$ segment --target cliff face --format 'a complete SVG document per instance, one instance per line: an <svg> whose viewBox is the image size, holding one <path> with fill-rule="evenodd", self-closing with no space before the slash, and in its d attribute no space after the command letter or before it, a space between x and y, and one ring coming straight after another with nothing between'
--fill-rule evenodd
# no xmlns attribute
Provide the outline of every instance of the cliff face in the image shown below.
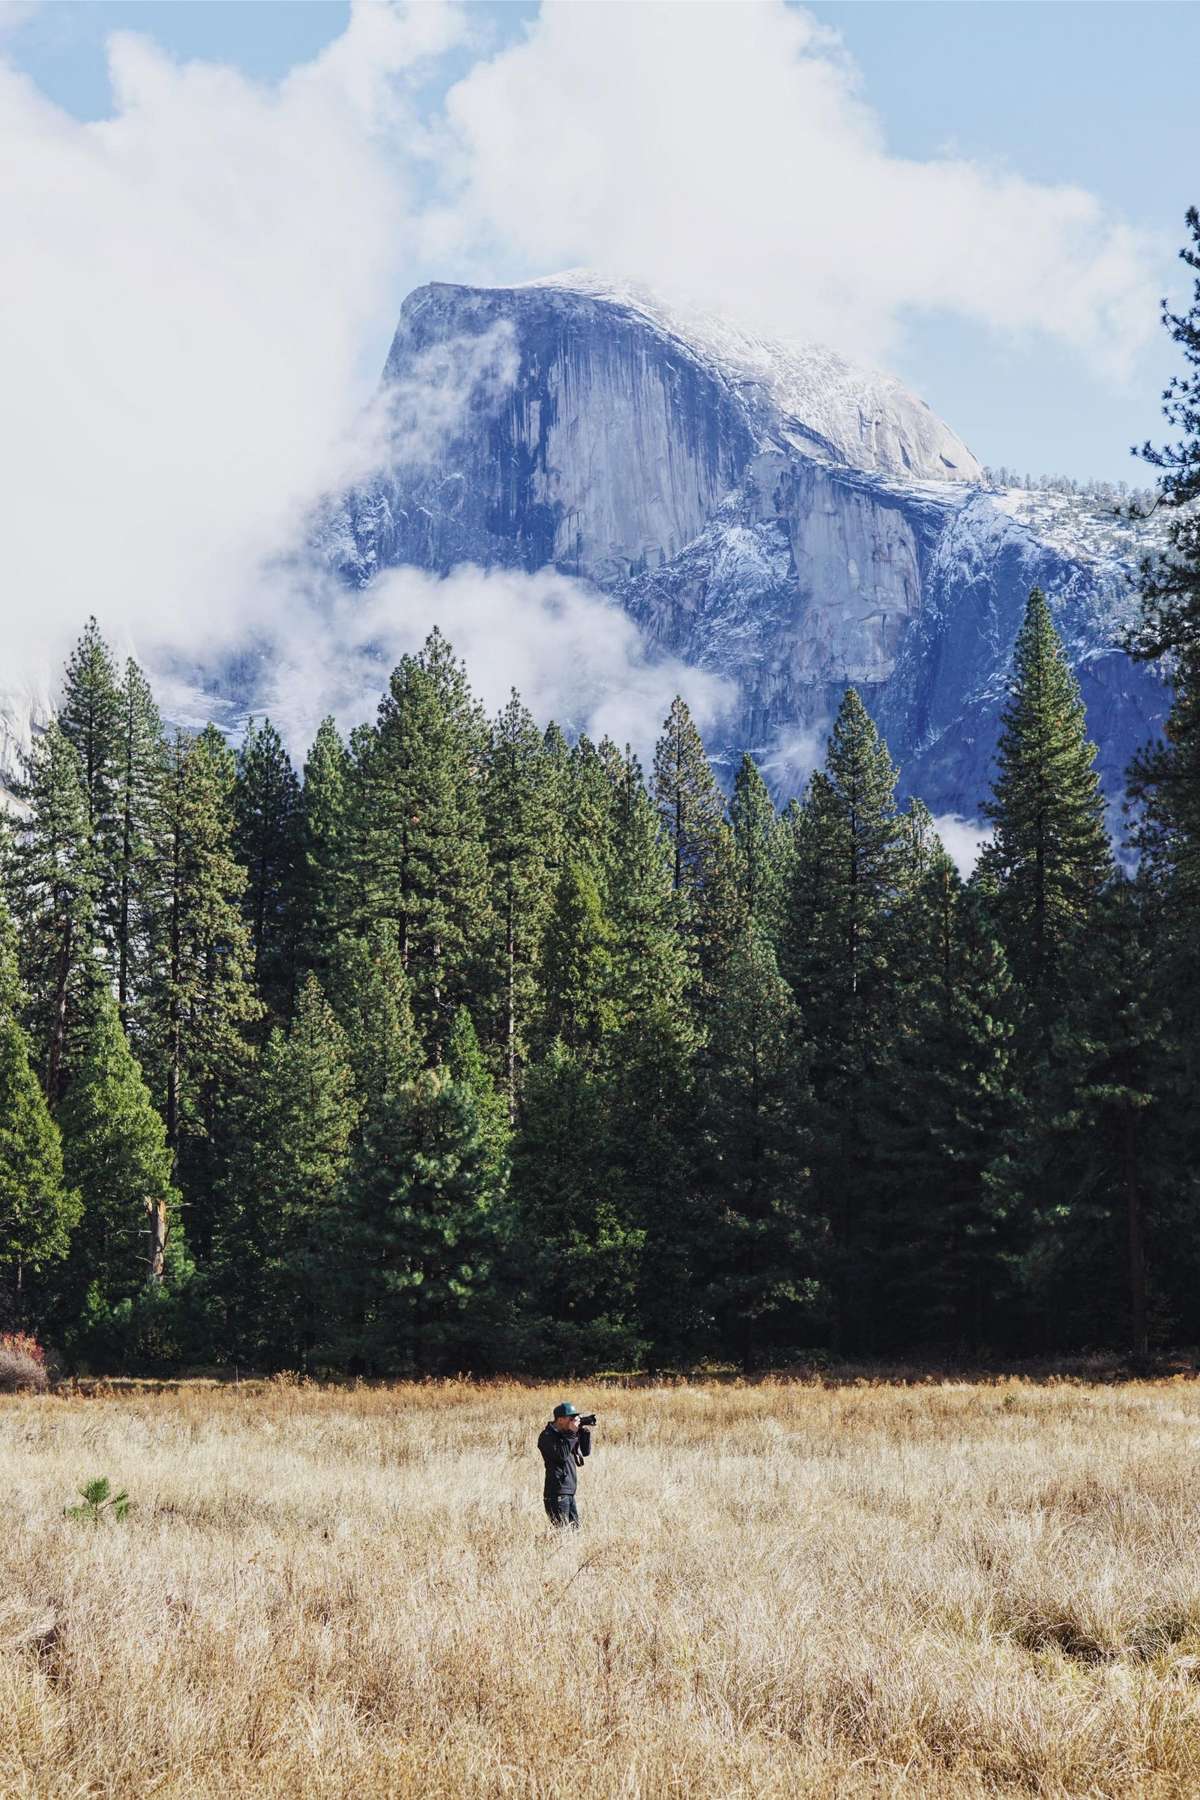
<svg viewBox="0 0 1200 1800"><path fill-rule="evenodd" d="M673 315L646 294L575 275L516 289L421 288L405 302L384 378L392 403L393 451L379 475L336 507L321 531L324 551L350 584L365 585L382 569L406 562L442 573L459 563L556 568L595 583L634 616L655 645L732 679L740 696L717 757L753 748L782 786L795 777L787 748L825 729L848 682L859 686L903 768L903 785L935 810L976 816L986 790L1011 649L1030 585L1046 588L1083 687L1107 789L1115 793L1132 749L1159 727L1166 695L1154 673L1130 664L1116 646L1133 603L1129 576L1145 546L1145 531L1078 497L985 489L979 464L956 436L897 381L860 372L829 352L783 350L709 320Z"/></svg>

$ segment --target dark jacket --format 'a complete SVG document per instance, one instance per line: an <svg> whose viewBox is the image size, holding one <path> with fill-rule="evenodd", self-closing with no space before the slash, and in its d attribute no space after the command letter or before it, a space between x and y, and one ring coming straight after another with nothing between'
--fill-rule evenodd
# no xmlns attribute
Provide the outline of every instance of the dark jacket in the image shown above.
<svg viewBox="0 0 1200 1800"><path fill-rule="evenodd" d="M551 1422L546 1425L538 1437L537 1444L545 1466L545 1490L548 1495L559 1496L575 1495L577 1489L578 1461L589 1455L591 1447L591 1433L589 1428L581 1426L577 1434L561 1432Z"/></svg>

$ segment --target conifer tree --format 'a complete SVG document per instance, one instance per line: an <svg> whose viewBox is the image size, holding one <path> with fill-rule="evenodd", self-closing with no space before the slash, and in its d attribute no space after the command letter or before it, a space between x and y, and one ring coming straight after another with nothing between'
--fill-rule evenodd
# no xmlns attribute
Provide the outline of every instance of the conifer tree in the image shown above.
<svg viewBox="0 0 1200 1800"><path fill-rule="evenodd" d="M98 986L91 1001L80 1057L59 1111L66 1181L81 1196L82 1216L73 1240L66 1282L79 1306L88 1287L108 1306L133 1296L148 1283L161 1283L175 1230L172 1217L177 1199L171 1181L171 1157L164 1128L122 1029L115 1000L105 986Z"/></svg>
<svg viewBox="0 0 1200 1800"><path fill-rule="evenodd" d="M316 978L310 974L302 985L290 1029L274 1028L263 1052L251 1100L250 1144L234 1185L236 1201L222 1225L220 1255L225 1268L224 1291L233 1301L233 1333L244 1329L237 1316L252 1322L256 1340L245 1346L277 1362L306 1366L329 1331L330 1247L344 1239L340 1185L347 1171L359 1112L348 1041Z"/></svg>
<svg viewBox="0 0 1200 1800"><path fill-rule="evenodd" d="M166 752L160 717L149 684L133 658L127 660L119 692L120 707L113 795L112 871L108 887L108 931L119 1012L127 1032L137 1030L136 1010L148 977L150 899L157 828L156 811L163 784Z"/></svg>
<svg viewBox="0 0 1200 1800"><path fill-rule="evenodd" d="M1019 1007L1003 951L991 932L979 897L965 888L945 852L933 855L922 881L919 908L908 915L924 941L911 960L919 975L902 989L894 1034L876 1061L861 1115L871 1155L866 1236L877 1248L871 1276L870 1332L865 1346L877 1351L912 1345L978 1349L1014 1340L1013 1268L1025 1245L1005 1160L1028 1124L1016 1083L1014 1036Z"/></svg>
<svg viewBox="0 0 1200 1800"><path fill-rule="evenodd" d="M681 696L675 696L654 754L653 791L670 847L673 886L693 897L702 894L711 874L718 839L724 826L724 803L704 751L702 739Z"/></svg>
<svg viewBox="0 0 1200 1800"><path fill-rule="evenodd" d="M1162 947L1159 908L1148 880L1117 878L1093 910L1090 928L1073 958L1064 1008L1057 1022L1047 1115L1027 1153L1041 1159L1038 1186L1054 1200L1042 1222L1042 1252L1036 1272L1041 1307L1055 1322L1055 1330L1080 1342L1112 1340L1116 1319L1134 1357L1148 1354L1152 1292L1163 1296L1172 1284L1168 1264L1179 1261L1179 1224L1194 1204L1194 1175L1187 1153L1191 1096L1177 1084L1175 1035L1158 966ZM1194 1280L1195 1258L1184 1254Z"/></svg>
<svg viewBox="0 0 1200 1800"><path fill-rule="evenodd" d="M0 1012L0 1265L8 1285L8 1311L18 1312L25 1273L65 1256L79 1211L78 1196L65 1184L60 1137L30 1063L28 1041L16 1017Z"/></svg>
<svg viewBox="0 0 1200 1800"><path fill-rule="evenodd" d="M384 1128L376 1127L354 1166L347 1189L354 1207L353 1254L365 1290L358 1353L370 1368L386 1372L433 1373L460 1366L477 1352L480 1321L471 1315L487 1295L496 1258L496 1211L502 1200L493 1126L472 1083L443 1066L421 1071L393 1101Z"/></svg>
<svg viewBox="0 0 1200 1800"><path fill-rule="evenodd" d="M64 1178L60 1136L31 1063L31 1046L19 1020L24 998L17 969L15 935L6 905L0 895L0 1275L5 1291L0 1307L0 1317L5 1323L22 1324L22 1292L27 1274L65 1257L80 1204Z"/></svg>
<svg viewBox="0 0 1200 1800"><path fill-rule="evenodd" d="M1139 453L1160 472L1158 506L1167 510L1167 549L1143 565L1140 578L1141 618L1129 645L1137 658L1157 663L1171 684L1172 700L1163 741L1147 746L1130 767L1130 791L1135 804L1135 843L1168 904L1160 944L1160 974L1171 997L1177 1024L1177 1058L1184 1087L1193 1094L1200 1085L1200 833L1200 514L1195 504L1200 494L1200 210L1192 207L1186 219L1190 240L1179 253L1195 277L1189 309L1176 314L1163 302L1163 323L1183 356L1184 370L1172 378L1163 395L1163 411L1177 441L1158 448L1146 443ZM1200 1161L1200 1128L1179 1151L1193 1165Z"/></svg>
<svg viewBox="0 0 1200 1800"><path fill-rule="evenodd" d="M301 788L281 738L267 717L259 725L251 721L237 759L237 776L234 794L234 855L246 871L243 911L253 948L253 979L269 1010L278 1018L290 1009L296 964L297 902L302 822Z"/></svg>
<svg viewBox="0 0 1200 1800"><path fill-rule="evenodd" d="M993 797L983 810L995 828L994 840L984 849L980 867L995 887L994 912L1010 963L1043 1020L1048 1021L1062 997L1069 944L1086 919L1112 869L1094 747L1086 738L1084 709L1077 682L1067 662L1044 593L1034 587L1015 646L1011 697L1002 717Z"/></svg>
<svg viewBox="0 0 1200 1800"><path fill-rule="evenodd" d="M480 1155L479 1178L494 1207L505 1187L511 1134L507 1101L498 1091L483 1054L471 1015L465 1007L460 1007L455 1015L447 1048L446 1066L452 1081L469 1093L478 1124Z"/></svg>
<svg viewBox="0 0 1200 1800"><path fill-rule="evenodd" d="M363 1109L362 1128L381 1117L395 1097L415 1075L421 1064L421 1047L413 1018L409 989L394 925L377 926L365 939L341 937L329 977L329 998L347 1038L348 1051Z"/></svg>
<svg viewBox="0 0 1200 1800"><path fill-rule="evenodd" d="M12 861L13 909L22 922L22 977L27 990L31 1033L45 1092L53 1108L60 1099L68 1076L73 1034L97 974L94 953L99 875L79 754L56 722L52 722L30 751L18 794L27 811L20 827Z"/></svg>
<svg viewBox="0 0 1200 1800"><path fill-rule="evenodd" d="M492 908L497 923L499 1036L510 1116L515 1116L520 1084L538 1008L538 965L561 857L561 819L555 812L556 797L548 753L533 720L514 693L496 722L488 755L483 799L492 882Z"/></svg>
<svg viewBox="0 0 1200 1800"><path fill-rule="evenodd" d="M811 1110L808 1100L807 1059L798 1012L767 940L752 922L740 936L722 974L704 1068L699 1173L707 1218L705 1254L698 1270L717 1328L717 1353L733 1350L747 1372L770 1360L772 1351L802 1340L819 1261L808 1188L808 1157Z"/></svg>
<svg viewBox="0 0 1200 1800"><path fill-rule="evenodd" d="M95 618L91 617L67 662L58 721L63 734L76 749L80 762L89 823L98 853L105 864L111 863L116 832L116 788L120 751L122 706L117 672Z"/></svg>
<svg viewBox="0 0 1200 1800"><path fill-rule="evenodd" d="M442 1056L455 1009L469 998L493 931L489 902L489 882L479 779L487 732L463 670L436 630L419 656L404 658L393 674L371 740L364 746L356 784L357 838L364 892L364 925L394 921L417 1019L433 1061Z"/></svg>
<svg viewBox="0 0 1200 1800"><path fill-rule="evenodd" d="M300 961L323 979L330 968L339 937L350 928L356 908L351 861L350 807L351 759L331 717L326 717L320 724L304 767L301 797L299 899Z"/></svg>
<svg viewBox="0 0 1200 1800"><path fill-rule="evenodd" d="M746 751L739 765L729 810L734 845L736 882L742 917L771 939L779 929L787 835L754 758Z"/></svg>
<svg viewBox="0 0 1200 1800"><path fill-rule="evenodd" d="M792 816L781 945L781 967L801 1011L812 1048L811 1077L814 1095L814 1195L829 1225L827 1274L832 1287L834 1336L841 1344L852 1342L867 1313L875 1246L866 1234L869 1180L861 1115L869 1084L892 1029L901 946L901 908L906 889L904 835L893 797L898 773L856 690L846 692L829 741L825 767L811 778L803 806Z"/></svg>
<svg viewBox="0 0 1200 1800"><path fill-rule="evenodd" d="M597 881L589 863L569 858L561 874L542 943L540 1041L545 1046L559 1038L569 1050L597 1053L607 1031L611 1028L613 983L611 922L606 917Z"/></svg>
<svg viewBox="0 0 1200 1800"><path fill-rule="evenodd" d="M694 1059L699 1035L688 1003L692 973L689 947L680 927L688 897L674 886L672 849L642 782L639 764L630 756L623 765L614 818L612 898L612 1029L603 1048L608 1090L608 1146L613 1198L626 1232L640 1232L643 1244L638 1273L642 1329L657 1363L686 1361L699 1350L707 1325L707 1312L695 1281L702 1230L691 1173L695 1122Z"/></svg>
<svg viewBox="0 0 1200 1800"><path fill-rule="evenodd" d="M607 893L615 800L614 772L606 756L583 734L571 750L565 770L555 768L564 808L560 836L561 858L588 864L601 898ZM552 745L552 756L559 753Z"/></svg>
<svg viewBox="0 0 1200 1800"><path fill-rule="evenodd" d="M715 781L698 731L682 697L675 697L655 751L652 790L670 849L673 885L683 901L682 922L694 963L691 1000L701 1018L723 957L727 953L736 927L737 906L735 849L722 795Z"/></svg>
<svg viewBox="0 0 1200 1800"><path fill-rule="evenodd" d="M159 835L151 923L153 963L148 995L150 1063L155 1094L162 1107L175 1178L190 1210L189 1236L202 1255L210 1254L217 1193L224 1159L235 1150L223 1111L244 1078L248 1064L247 1031L262 1012L251 983L252 949L242 913L246 874L233 853L235 760L219 733L210 726L193 740L178 733L165 763L157 810Z"/></svg>
<svg viewBox="0 0 1200 1800"><path fill-rule="evenodd" d="M622 1195L614 1193L609 1172L608 1081L594 1063L557 1040L528 1073L513 1151L512 1189L516 1239L509 1261L509 1281L517 1296L521 1325L515 1337L523 1360L548 1370L639 1367L647 1345L639 1324L642 1299L640 1277L645 1228L627 1216Z"/></svg>

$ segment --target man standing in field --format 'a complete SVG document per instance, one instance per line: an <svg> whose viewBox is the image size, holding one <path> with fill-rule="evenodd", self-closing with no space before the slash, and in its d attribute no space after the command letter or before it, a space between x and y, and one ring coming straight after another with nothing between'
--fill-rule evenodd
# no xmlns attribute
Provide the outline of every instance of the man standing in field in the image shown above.
<svg viewBox="0 0 1200 1800"><path fill-rule="evenodd" d="M553 1526L578 1529L580 1523L576 1502L578 1470L591 1450L591 1426L596 1422L593 1414L585 1421L571 1402L562 1402L555 1406L552 1418L539 1435L538 1448L545 1466L544 1506Z"/></svg>

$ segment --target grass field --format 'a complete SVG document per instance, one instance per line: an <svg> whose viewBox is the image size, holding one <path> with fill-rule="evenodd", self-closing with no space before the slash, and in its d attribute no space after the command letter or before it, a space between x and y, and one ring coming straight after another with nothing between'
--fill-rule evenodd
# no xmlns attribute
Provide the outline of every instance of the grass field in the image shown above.
<svg viewBox="0 0 1200 1800"><path fill-rule="evenodd" d="M0 1401L0 1793L4 1796L358 1796L1197 1795L1200 1786L1200 1384L1180 1380L1107 1387L1055 1383L575 1389L601 1413L596 1452L581 1481L582 1534L555 1536L544 1523L534 1439L556 1395L509 1385L323 1390L280 1383ZM62 1516L77 1486L99 1474L127 1487L136 1506L126 1521L84 1525Z"/></svg>

